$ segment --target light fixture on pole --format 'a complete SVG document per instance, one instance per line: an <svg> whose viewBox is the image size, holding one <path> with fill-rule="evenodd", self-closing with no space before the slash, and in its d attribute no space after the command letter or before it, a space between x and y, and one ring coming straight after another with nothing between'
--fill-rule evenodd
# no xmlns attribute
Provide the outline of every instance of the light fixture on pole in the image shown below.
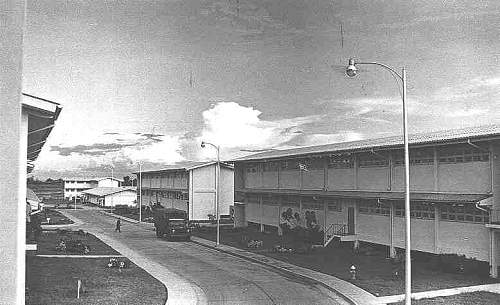
<svg viewBox="0 0 500 305"><path fill-rule="evenodd" d="M411 305L411 247L410 236L411 238L410 229L410 193L409 164L408 125L406 97L406 69L403 67L400 75L392 68L384 64L376 62L356 62L352 57L349 61L345 71L346 76L351 77L355 77L358 71L357 65L376 65L384 68L390 72L397 81L399 86L399 80L402 84L403 128L404 157L405 161L405 227L406 229L405 240L405 305Z"/></svg>
<svg viewBox="0 0 500 305"><path fill-rule="evenodd" d="M205 149L206 145L210 145L216 149L217 153L216 175L216 185L215 189L216 193L216 213L217 229L216 246L219 246L220 242L220 224L219 205L219 201L220 169L220 147L208 142L202 141L201 143L201 147Z"/></svg>

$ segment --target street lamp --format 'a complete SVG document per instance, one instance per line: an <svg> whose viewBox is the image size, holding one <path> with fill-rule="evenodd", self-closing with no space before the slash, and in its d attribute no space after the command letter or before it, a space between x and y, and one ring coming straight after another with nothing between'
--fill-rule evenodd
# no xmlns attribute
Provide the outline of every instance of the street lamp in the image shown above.
<svg viewBox="0 0 500 305"><path fill-rule="evenodd" d="M400 75L392 68L384 64L375 62L356 62L352 57L349 61L345 71L346 76L353 77L358 73L357 65L376 65L384 68L389 71L395 78L399 85L399 79L402 84L402 95L403 117L403 137L404 147L405 169L405 228L406 226L405 243L405 301L405 305L411 305L411 247L410 236L411 238L410 229L410 199L409 158L407 118L406 95L406 69L403 67Z"/></svg>
<svg viewBox="0 0 500 305"><path fill-rule="evenodd" d="M220 174L220 147L208 142L202 141L201 144L201 148L205 148L207 144L215 148L217 152L216 176L216 211L217 229L216 246L219 246L220 242L220 225L219 204L219 196Z"/></svg>

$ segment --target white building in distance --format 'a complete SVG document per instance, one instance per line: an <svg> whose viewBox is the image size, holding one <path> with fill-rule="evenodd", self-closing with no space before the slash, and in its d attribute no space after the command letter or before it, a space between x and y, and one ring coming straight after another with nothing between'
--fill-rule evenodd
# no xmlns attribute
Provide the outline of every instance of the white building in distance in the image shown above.
<svg viewBox="0 0 500 305"><path fill-rule="evenodd" d="M216 162L185 162L168 166L162 169L136 172L138 184L137 190L139 195L139 185L141 185L142 197L142 205L147 206L158 204L168 208L175 208L187 211L189 220L208 220L210 215L216 215ZM219 211L220 215L230 215L230 208L234 202L234 170L232 166L221 162L219 194Z"/></svg>
<svg viewBox="0 0 500 305"><path fill-rule="evenodd" d="M72 200L76 197L77 198L81 198L83 191L99 187L120 187L122 181L116 178L110 177L106 177L102 178L64 178L64 198L67 199Z"/></svg>

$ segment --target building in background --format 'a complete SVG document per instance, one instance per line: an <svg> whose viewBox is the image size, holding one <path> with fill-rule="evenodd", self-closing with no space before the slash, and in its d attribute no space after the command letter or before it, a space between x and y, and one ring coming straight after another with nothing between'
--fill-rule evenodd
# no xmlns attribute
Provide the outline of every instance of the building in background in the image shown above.
<svg viewBox="0 0 500 305"><path fill-rule="evenodd" d="M405 231L404 222L404 155L402 137L392 137L259 153L235 160L235 188L237 201L245 204L244 214L247 221L263 225L277 226L292 216L297 223L307 226L313 223L319 225L325 232L325 243L335 237L343 241L361 241L388 246L389 254L394 257L397 248L404 248ZM411 240L412 250L438 254L445 253L461 254L490 264L492 276L497 277L500 249L500 126L479 127L422 134L410 136Z"/></svg>
<svg viewBox="0 0 500 305"><path fill-rule="evenodd" d="M80 199L83 191L99 187L116 187L116 188L121 186L121 180L116 178L108 177L102 178L64 178L64 198L66 199L73 200L75 197Z"/></svg>
<svg viewBox="0 0 500 305"><path fill-rule="evenodd" d="M114 187L102 186L104 187L99 187L82 191L83 202L94 204L103 207L127 206L132 207L137 207L137 196L135 187Z"/></svg>
<svg viewBox="0 0 500 305"><path fill-rule="evenodd" d="M169 166L162 169L143 171L141 175L142 181L139 177L139 173L133 173L137 175L137 180L142 186L142 206L150 206L156 204L160 204L165 207L181 209L187 211L189 220L208 220L210 215L216 215L216 162L185 162ZM229 215L230 209L234 202L234 172L232 166L221 162L219 194L219 211L220 215ZM137 190L139 193L139 186Z"/></svg>

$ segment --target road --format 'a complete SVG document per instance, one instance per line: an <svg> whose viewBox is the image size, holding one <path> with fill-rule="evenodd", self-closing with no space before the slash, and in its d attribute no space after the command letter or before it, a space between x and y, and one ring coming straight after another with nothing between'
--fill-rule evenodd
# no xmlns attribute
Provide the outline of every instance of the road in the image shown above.
<svg viewBox="0 0 500 305"><path fill-rule="evenodd" d="M204 294L204 303L214 304L256 304L260 305L273 304L307 305L312 304L322 305L331 304L342 304L338 296L313 282L290 275L279 273L274 269L203 246L190 242L170 242L166 240L156 238L153 230L132 223L122 222L122 233L114 232L115 223L116 219L105 215L96 210L82 210L68 211L68 213L82 221L81 227L91 232L96 232L120 243L138 253L148 260L165 267L194 286Z"/></svg>

